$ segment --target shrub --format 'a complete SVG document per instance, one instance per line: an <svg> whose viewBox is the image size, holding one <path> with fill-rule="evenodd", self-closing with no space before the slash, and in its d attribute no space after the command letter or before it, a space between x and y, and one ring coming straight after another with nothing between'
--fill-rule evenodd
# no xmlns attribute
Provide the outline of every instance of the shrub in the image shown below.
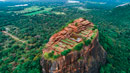
<svg viewBox="0 0 130 73"><path fill-rule="evenodd" d="M67 25L74 22L74 20L70 20L70 21L65 24Z"/></svg>
<svg viewBox="0 0 130 73"><path fill-rule="evenodd" d="M73 49L79 51L82 49L83 45L83 43L80 43L76 45Z"/></svg>
<svg viewBox="0 0 130 73"><path fill-rule="evenodd" d="M84 42L87 47L91 42L91 40L89 39L87 40L84 41Z"/></svg>
<svg viewBox="0 0 130 73"><path fill-rule="evenodd" d="M48 53L48 57L53 57L54 53L54 51L50 52L52 53Z"/></svg>
<svg viewBox="0 0 130 73"><path fill-rule="evenodd" d="M61 56L59 54L55 55L54 54L53 52L49 53L44 53L44 58L47 59L56 59Z"/></svg>
<svg viewBox="0 0 130 73"><path fill-rule="evenodd" d="M0 31L6 31L6 30L3 26L2 28L1 26Z"/></svg>
<svg viewBox="0 0 130 73"><path fill-rule="evenodd" d="M77 24L79 23L75 23L75 26L79 25Z"/></svg>
<svg viewBox="0 0 130 73"><path fill-rule="evenodd" d="M95 39L94 38L96 34L94 33L91 37L91 39Z"/></svg>
<svg viewBox="0 0 130 73"><path fill-rule="evenodd" d="M56 55L55 56L54 54L53 59L57 59L60 55L58 54Z"/></svg>
<svg viewBox="0 0 130 73"><path fill-rule="evenodd" d="M47 58L45 59L49 58L48 55L48 53L44 53L44 58Z"/></svg>
<svg viewBox="0 0 130 73"><path fill-rule="evenodd" d="M12 48L17 49L19 48L19 45L15 44L12 46Z"/></svg>
<svg viewBox="0 0 130 73"><path fill-rule="evenodd" d="M71 53L71 49L67 49L69 50L63 50L65 51L61 52L61 55L66 56L70 51Z"/></svg>
<svg viewBox="0 0 130 73"><path fill-rule="evenodd" d="M44 53L43 57L44 55L44 58L49 59L47 58L52 58L54 54L54 51L53 51L49 53Z"/></svg>
<svg viewBox="0 0 130 73"><path fill-rule="evenodd" d="M95 24L93 28L92 30L98 29L97 28L97 26Z"/></svg>
<svg viewBox="0 0 130 73"><path fill-rule="evenodd" d="M66 50L69 52L71 52L71 49Z"/></svg>

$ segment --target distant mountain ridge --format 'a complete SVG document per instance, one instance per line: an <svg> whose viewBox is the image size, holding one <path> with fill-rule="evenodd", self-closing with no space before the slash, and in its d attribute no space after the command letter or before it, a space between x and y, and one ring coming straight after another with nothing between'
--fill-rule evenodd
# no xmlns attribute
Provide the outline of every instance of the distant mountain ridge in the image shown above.
<svg viewBox="0 0 130 73"><path fill-rule="evenodd" d="M128 5L130 5L130 3L124 3L126 4L122 4L115 7L120 7Z"/></svg>
<svg viewBox="0 0 130 73"><path fill-rule="evenodd" d="M0 1L9 2L26 2L35 1L39 1L37 0L0 0Z"/></svg>
<svg viewBox="0 0 130 73"><path fill-rule="evenodd" d="M19 2L24 2L37 1L42 1L55 2L64 2L69 0L0 0L1 1L12 1L16 2L14 1ZM102 2L130 2L130 0L76 0L74 1L79 1L84 2L85 1L89 1Z"/></svg>
<svg viewBox="0 0 130 73"><path fill-rule="evenodd" d="M83 1L81 2L85 1L89 1L102 2L130 2L130 0L77 0L79 1Z"/></svg>
<svg viewBox="0 0 130 73"><path fill-rule="evenodd" d="M53 2L60 2L69 1L67 0L0 0L0 1L4 1L13 2L27 2L36 1L40 1Z"/></svg>

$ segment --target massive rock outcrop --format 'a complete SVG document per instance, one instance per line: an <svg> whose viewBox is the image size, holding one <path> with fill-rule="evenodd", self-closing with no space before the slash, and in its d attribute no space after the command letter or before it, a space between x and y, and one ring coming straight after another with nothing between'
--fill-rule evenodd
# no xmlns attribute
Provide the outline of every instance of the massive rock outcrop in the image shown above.
<svg viewBox="0 0 130 73"><path fill-rule="evenodd" d="M46 55L42 57L41 62L42 69L43 73L98 73L99 71L100 66L105 63L106 53L102 46L99 43L98 39L99 33L98 35L98 30L94 28L94 25L88 21L83 19L84 18L79 18L59 32L55 34L52 36L47 44L45 49L43 49L43 54L45 54L47 52L51 52L52 50L54 51L54 55L58 54L59 55L56 59L50 58L46 58ZM77 51L73 49L79 43L83 43L82 49ZM82 41L86 40L82 38L84 37L88 39L91 39L91 43L90 41L89 45L84 44L84 42ZM62 52L67 49L71 49L71 52L70 52L66 55L59 54ZM91 28L93 29L90 29ZM67 42L69 43L66 43Z"/></svg>

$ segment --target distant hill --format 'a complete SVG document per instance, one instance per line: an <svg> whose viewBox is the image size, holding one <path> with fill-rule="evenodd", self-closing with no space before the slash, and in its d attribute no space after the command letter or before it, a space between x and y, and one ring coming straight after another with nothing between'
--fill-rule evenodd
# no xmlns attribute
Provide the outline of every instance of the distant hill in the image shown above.
<svg viewBox="0 0 130 73"><path fill-rule="evenodd" d="M130 2L130 0L77 0L80 1L89 1L102 2Z"/></svg>
<svg viewBox="0 0 130 73"><path fill-rule="evenodd" d="M25 2L36 1L40 1L53 2L64 2L69 0L0 0L0 1L4 1L15 2Z"/></svg>
<svg viewBox="0 0 130 73"><path fill-rule="evenodd" d="M52 2L65 2L69 0L0 0L1 1L5 1L18 2L26 2L35 1L39 1ZM130 0L73 0L76 1L82 1L80 2L88 1L101 2L130 2Z"/></svg>
<svg viewBox="0 0 130 73"><path fill-rule="evenodd" d="M35 1L39 1L37 0L0 0L1 3L1 1L8 2L24 2Z"/></svg>

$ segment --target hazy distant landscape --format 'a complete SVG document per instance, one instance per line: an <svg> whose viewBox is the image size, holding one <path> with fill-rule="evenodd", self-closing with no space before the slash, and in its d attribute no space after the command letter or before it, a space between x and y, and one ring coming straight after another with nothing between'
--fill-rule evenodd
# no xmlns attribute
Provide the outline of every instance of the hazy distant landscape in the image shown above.
<svg viewBox="0 0 130 73"><path fill-rule="evenodd" d="M40 60L42 56L42 49L44 48L50 37L51 36L61 28L69 21L82 17L92 22L96 25L97 25L99 32L99 41L102 46L103 46L107 53L107 63L100 68L100 73L129 73L130 71L130 27L130 1L128 0L79 0L71 1L66 0L60 1L62 0L45 0L35 1L37 0L30 1L20 0L20 3L16 0L0 0L0 52L0 73L19 73L23 72L28 73L42 73L41 67L40 64Z"/></svg>

